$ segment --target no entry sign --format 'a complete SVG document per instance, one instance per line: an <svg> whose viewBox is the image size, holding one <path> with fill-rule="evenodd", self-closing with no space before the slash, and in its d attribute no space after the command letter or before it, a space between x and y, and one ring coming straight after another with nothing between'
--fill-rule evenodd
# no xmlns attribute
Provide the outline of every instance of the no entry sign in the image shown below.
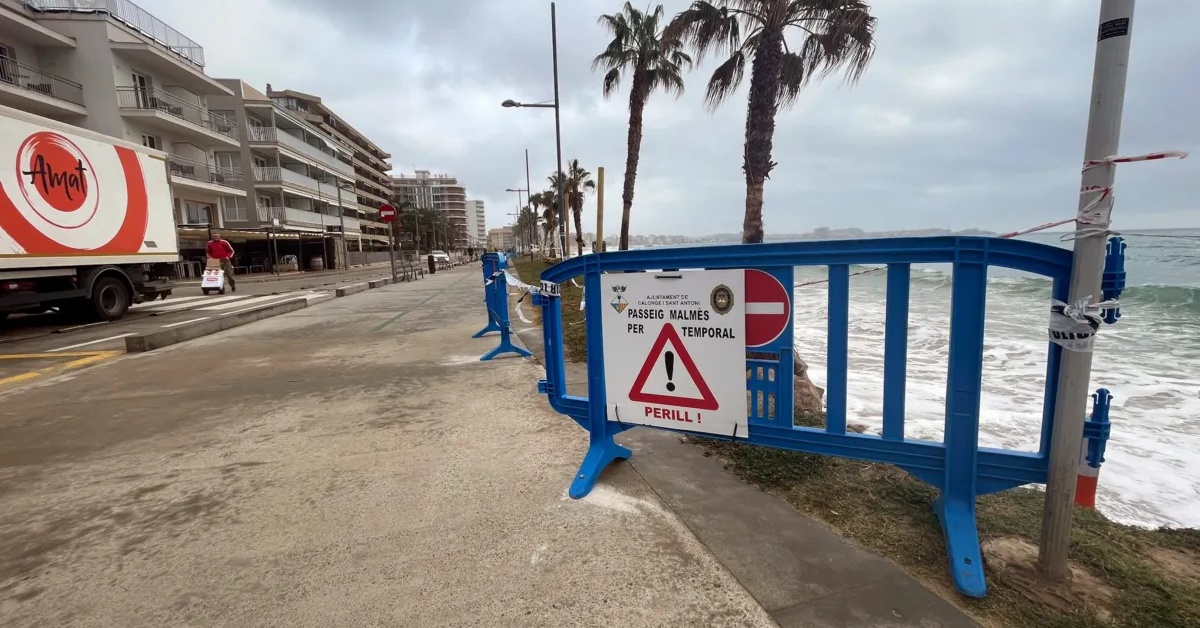
<svg viewBox="0 0 1200 628"><path fill-rule="evenodd" d="M389 223L395 220L397 212L395 208L389 204L384 204L378 209L379 219L385 223Z"/></svg>
<svg viewBox="0 0 1200 628"><path fill-rule="evenodd" d="M745 273L745 283L746 347L759 347L772 343L787 329L791 315L791 294L773 275L760 270L748 269Z"/></svg>

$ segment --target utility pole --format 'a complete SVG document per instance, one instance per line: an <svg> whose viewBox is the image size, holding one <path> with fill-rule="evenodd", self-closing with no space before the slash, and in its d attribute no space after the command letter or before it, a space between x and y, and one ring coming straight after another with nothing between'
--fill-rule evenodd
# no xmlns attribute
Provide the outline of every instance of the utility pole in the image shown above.
<svg viewBox="0 0 1200 628"><path fill-rule="evenodd" d="M1069 577L1068 558L1073 521L1076 478L1089 391L1092 352L1063 350L1057 387L1049 466L1037 570L1049 578L1059 580ZM1101 0L1099 26L1084 161L1101 160L1117 155L1123 110L1135 0ZM1102 232L1074 239L1073 267L1069 293L1070 304L1091 295L1093 304L1101 301L1101 286L1106 239ZM1082 188L1111 189L1115 179L1115 166L1110 162L1083 171ZM1101 202L1104 208L1102 224L1087 224L1086 228L1108 230L1113 195L1109 193ZM1096 198L1092 193L1080 197L1080 210ZM1085 228L1084 224L1076 222L1077 231Z"/></svg>

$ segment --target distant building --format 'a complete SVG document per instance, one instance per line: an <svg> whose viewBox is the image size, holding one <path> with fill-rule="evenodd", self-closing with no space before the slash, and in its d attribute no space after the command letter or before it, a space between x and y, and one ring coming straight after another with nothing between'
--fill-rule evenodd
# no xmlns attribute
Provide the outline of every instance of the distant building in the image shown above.
<svg viewBox="0 0 1200 628"><path fill-rule="evenodd" d="M494 228L488 231L488 245L499 250L507 250L512 249L514 245L512 227L502 227L500 228Z"/></svg>
<svg viewBox="0 0 1200 628"><path fill-rule="evenodd" d="M452 174L433 174L427 170L418 170L411 174L401 174L391 178L393 197L399 202L409 202L414 208L432 209L446 213L449 225L456 236L454 245L457 249L469 246L471 235L467 207L466 190Z"/></svg>
<svg viewBox="0 0 1200 628"><path fill-rule="evenodd" d="M486 215L483 201L475 200L468 200L466 206L468 233L471 246L481 246L486 244L488 238L486 224Z"/></svg>

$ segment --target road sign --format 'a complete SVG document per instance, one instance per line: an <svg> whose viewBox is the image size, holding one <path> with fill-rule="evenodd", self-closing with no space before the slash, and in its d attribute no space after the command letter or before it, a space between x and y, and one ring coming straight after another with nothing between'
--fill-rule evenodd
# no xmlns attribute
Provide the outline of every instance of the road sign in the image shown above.
<svg viewBox="0 0 1200 628"><path fill-rule="evenodd" d="M672 324L665 324L662 329L639 373L629 393L629 400L647 403L675 405L700 410L717 410L719 405L683 343L678 332ZM661 366L667 374L668 381L664 386L668 394L647 392L647 384L653 372ZM680 370L685 371L693 387L698 390L699 397L695 399L675 393L680 385L677 381L682 378L676 375ZM677 360L682 369L676 369Z"/></svg>
<svg viewBox="0 0 1200 628"><path fill-rule="evenodd" d="M389 204L385 204L379 207L378 213L380 221L387 223L394 221L397 213L395 208Z"/></svg>
<svg viewBox="0 0 1200 628"><path fill-rule="evenodd" d="M761 270L747 269L745 273L745 281L746 347L759 347L772 343L787 329L791 319L791 294L774 276Z"/></svg>
<svg viewBox="0 0 1200 628"><path fill-rule="evenodd" d="M746 438L747 434L745 351L746 344L745 273L741 270L658 272L607 274L601 276L602 294L596 297L606 302L601 319L608 421Z"/></svg>

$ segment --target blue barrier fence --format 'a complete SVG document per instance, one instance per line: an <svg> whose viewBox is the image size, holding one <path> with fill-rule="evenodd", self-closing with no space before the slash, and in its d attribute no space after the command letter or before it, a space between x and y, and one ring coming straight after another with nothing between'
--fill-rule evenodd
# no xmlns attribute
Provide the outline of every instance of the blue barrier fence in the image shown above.
<svg viewBox="0 0 1200 628"><path fill-rule="evenodd" d="M480 361L488 361L502 354L513 353L523 357L531 356L530 352L513 344L511 339L512 333L510 321L506 278L507 260L503 253L489 252L480 257L485 289L485 304L488 317L488 324L472 336L478 338L497 331L500 335L499 345L481 357Z"/></svg>
<svg viewBox="0 0 1200 628"><path fill-rule="evenodd" d="M1046 480L1061 348L1047 341L1047 367L1040 444L1037 453L979 448L979 421L983 366L984 319L989 267L1014 269L1051 279L1053 299L1067 301L1073 253L1059 247L1018 240L977 237L935 237L782 243L657 249L593 254L567 260L544 271L535 304L541 307L547 376L538 386L555 410L572 418L589 432L589 449L569 489L573 498L586 496L607 464L633 455L630 450L616 443L612 437L635 426L612 415L607 397L602 313L610 304L602 295L604 274L687 269L746 269L746 290L774 281L786 288L786 327L773 338L755 337L762 328L747 324L747 430L727 436L746 443L896 465L941 491L933 507L942 525L955 588L969 596L984 596L986 588L975 514L975 497ZM910 281L912 264L953 264L944 436L942 443L907 438L904 430ZM850 265L887 265L882 435L847 433L847 392ZM828 266L828 347L826 389L827 420L825 429L796 426L793 419L793 305L794 267ZM588 391L586 397L567 395L561 306L558 284L580 275L589 298L586 304ZM1124 250L1120 243L1114 243L1109 252Z"/></svg>

